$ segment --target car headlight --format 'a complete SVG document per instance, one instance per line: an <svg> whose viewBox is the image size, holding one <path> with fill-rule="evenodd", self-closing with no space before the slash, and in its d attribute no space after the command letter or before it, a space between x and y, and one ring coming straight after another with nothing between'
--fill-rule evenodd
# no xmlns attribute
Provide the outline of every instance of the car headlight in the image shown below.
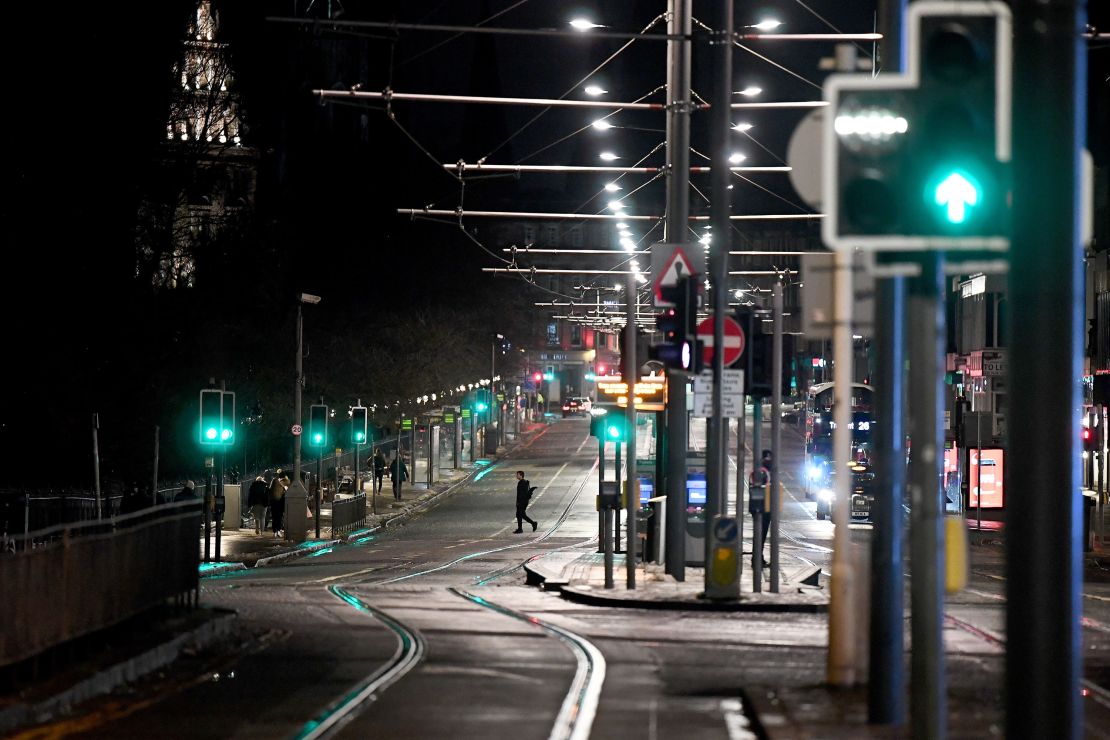
<svg viewBox="0 0 1110 740"><path fill-rule="evenodd" d="M823 502L830 503L834 500L835 494L833 490L825 488L818 491L817 495L819 500Z"/></svg>
<svg viewBox="0 0 1110 740"><path fill-rule="evenodd" d="M818 480L821 476L821 470L818 466L814 465L809 465L806 470L806 475L809 480L813 481Z"/></svg>

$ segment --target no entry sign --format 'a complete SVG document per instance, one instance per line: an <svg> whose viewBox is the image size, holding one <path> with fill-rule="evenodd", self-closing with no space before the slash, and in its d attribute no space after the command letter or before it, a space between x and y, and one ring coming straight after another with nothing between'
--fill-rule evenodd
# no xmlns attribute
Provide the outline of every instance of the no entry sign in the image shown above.
<svg viewBox="0 0 1110 740"><path fill-rule="evenodd" d="M729 367L739 359L745 346L745 337L739 323L729 316L725 316L723 328L723 361L724 367ZM708 367L713 360L714 354L714 317L711 316L700 323L697 328L697 339L704 343L703 362Z"/></svg>

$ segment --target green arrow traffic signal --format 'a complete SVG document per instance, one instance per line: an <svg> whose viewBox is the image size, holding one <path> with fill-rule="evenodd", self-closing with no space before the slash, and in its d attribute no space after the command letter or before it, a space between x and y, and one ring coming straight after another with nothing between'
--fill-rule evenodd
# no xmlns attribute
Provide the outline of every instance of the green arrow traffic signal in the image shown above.
<svg viewBox="0 0 1110 740"><path fill-rule="evenodd" d="M935 204L944 208L944 215L947 221L954 224L963 223L968 217L970 207L977 205L980 200L980 189L973 179L958 171L954 171L947 175L934 189L933 200Z"/></svg>

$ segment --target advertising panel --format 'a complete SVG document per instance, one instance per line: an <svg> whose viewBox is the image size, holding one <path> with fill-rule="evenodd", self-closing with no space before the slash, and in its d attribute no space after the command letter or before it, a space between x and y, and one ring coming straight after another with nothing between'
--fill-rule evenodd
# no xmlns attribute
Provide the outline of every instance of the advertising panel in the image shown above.
<svg viewBox="0 0 1110 740"><path fill-rule="evenodd" d="M969 450L969 466L968 470L970 499L968 508L976 508L980 506L980 498L982 508L998 509L1004 507L1004 449L979 449L973 448Z"/></svg>

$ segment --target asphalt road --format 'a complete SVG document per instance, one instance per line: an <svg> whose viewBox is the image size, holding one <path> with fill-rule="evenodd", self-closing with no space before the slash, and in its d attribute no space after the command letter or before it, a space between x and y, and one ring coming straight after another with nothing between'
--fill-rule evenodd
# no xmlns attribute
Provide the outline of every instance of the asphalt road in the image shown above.
<svg viewBox="0 0 1110 740"><path fill-rule="evenodd" d="M743 709L773 692L793 721L810 724L824 737L859 737L860 717L845 709L848 695L821 699L827 636L825 615L660 611L586 607L525 584L521 563L543 551L595 545L596 441L589 438L586 419L561 420L433 509L392 530L287 565L206 578L202 583L202 603L238 610L242 627L241 642L230 653L184 666L87 707L78 717L41 736L75 733L95 737L311 737L330 734L363 738L744 738ZM993 549L974 553L972 587L948 600L946 630L953 737L982 737L1001 725L1001 674L1004 651L1004 570ZM830 521L817 521L800 488L801 440L795 431L786 430L781 465L787 493L782 522L784 564L804 560L827 568L833 528ZM1110 649L1110 583L1085 584L1084 656L1087 660L1089 737L1103 737ZM514 534L515 471L522 468L538 490L529 511L539 522L539 531ZM856 527L853 538L867 538L867 527Z"/></svg>

